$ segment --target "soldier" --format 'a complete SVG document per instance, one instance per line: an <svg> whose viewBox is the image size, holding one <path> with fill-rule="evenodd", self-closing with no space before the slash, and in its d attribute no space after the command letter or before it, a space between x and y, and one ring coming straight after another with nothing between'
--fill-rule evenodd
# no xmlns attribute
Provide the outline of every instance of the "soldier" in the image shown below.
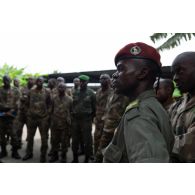
<svg viewBox="0 0 195 195"><path fill-rule="evenodd" d="M174 85L172 80L170 79L161 79L160 78L159 83L159 85L157 80L154 84L154 88L156 91L156 96L159 101L167 111L168 111L170 107L174 102L174 98L172 97L174 90ZM158 83L158 87L157 85Z"/></svg>
<svg viewBox="0 0 195 195"><path fill-rule="evenodd" d="M95 96L94 91L87 87L87 86L89 78L87 75L80 75L79 78L81 83L80 88L80 90L74 93L73 96L73 111L72 118L73 116L72 129L72 142L73 158L73 162L78 162L78 155L79 139L80 131L83 138L84 144L85 157L85 161L83 162L88 162L90 157L93 153L92 144L92 123L93 119L95 116Z"/></svg>
<svg viewBox="0 0 195 195"><path fill-rule="evenodd" d="M58 85L58 95L55 96L52 100L52 106L51 125L51 133L52 131L51 138L51 145L52 145L50 162L54 162L58 160L58 155L59 145L61 142L61 162L66 162L66 155L68 146L69 132L70 127L71 123L72 102L72 98L65 94L66 86L63 82Z"/></svg>
<svg viewBox="0 0 195 195"><path fill-rule="evenodd" d="M56 87L57 83L57 80L54 78L52 78L48 80L48 87L50 90L51 96L53 96L53 92Z"/></svg>
<svg viewBox="0 0 195 195"><path fill-rule="evenodd" d="M65 79L62 77L58 77L57 80L57 86L58 86L59 83L65 83ZM70 96L71 96L71 91L67 89L66 90L66 94ZM58 90L56 86L56 88L54 90L54 94L58 94Z"/></svg>
<svg viewBox="0 0 195 195"><path fill-rule="evenodd" d="M71 94L75 93L74 92L79 90L80 88L80 79L78 78L74 78L73 80L74 86L71 90Z"/></svg>
<svg viewBox="0 0 195 195"><path fill-rule="evenodd" d="M78 92L80 89L80 79L76 77L76 78L73 79L74 87L72 87L71 91L71 95L73 98L73 94ZM83 155L84 153L84 145L82 135L80 131L80 134L78 138L79 142L78 156L79 155ZM70 137L71 139L71 134Z"/></svg>
<svg viewBox="0 0 195 195"><path fill-rule="evenodd" d="M0 88L0 135L1 149L0 158L7 156L6 144L6 140L5 135L6 135L8 131L10 136L11 136L12 154L12 158L19 159L20 159L20 156L17 151L19 147L18 141L16 133L13 128L13 121L17 113L17 103L18 99L17 95L13 89L10 84L11 82L11 80L9 76L5 75L3 78L3 87Z"/></svg>
<svg viewBox="0 0 195 195"><path fill-rule="evenodd" d="M101 136L99 144L98 149L95 156L95 162L99 162L98 163L102 162L103 158L103 154L102 153L112 140L115 130L117 127L118 126L123 114L124 114L126 108L129 103L129 98L123 95L112 93L111 96L110 96L106 106L106 111L102 119L103 119L104 123L103 131Z"/></svg>
<svg viewBox="0 0 195 195"><path fill-rule="evenodd" d="M49 124L48 119L48 112L51 101L49 91L43 87L43 81L44 81L42 77L38 77L36 81L36 87L30 90L29 97L29 103L27 119L27 128L28 126L27 133L27 143L26 154L23 158L23 160L27 160L33 157L33 149L34 137L38 126L39 130L41 137L41 149L40 162L46 162L46 154L48 147L48 128Z"/></svg>
<svg viewBox="0 0 195 195"><path fill-rule="evenodd" d="M57 80L54 78L52 78L48 80L48 86L50 94L51 99L53 99L56 94L57 96L57 86L56 88L57 84ZM52 110L50 108L49 113L49 128L51 127L51 114ZM52 152L50 149L50 153L49 151L48 156L51 156ZM53 136L52 135L49 136L51 136L50 143L53 141L51 140ZM50 133L50 134L52 134L51 130ZM49 131L49 129L47 130Z"/></svg>
<svg viewBox="0 0 195 195"><path fill-rule="evenodd" d="M103 129L104 125L104 122L102 118L104 115L106 111L106 105L109 98L112 92L113 92L111 88L111 80L109 75L107 74L103 74L101 75L100 76L100 80L101 88L99 89L98 90L96 94L96 111L95 124L94 141L94 154L96 154L99 144Z"/></svg>
<svg viewBox="0 0 195 195"><path fill-rule="evenodd" d="M173 162L195 162L195 111L194 113L195 107L195 76L194 78L195 72L195 52L185 52L178 55L174 60L172 64L172 68L174 76L174 79L179 89L182 93L185 93L182 98L179 99L170 109L171 120L173 128L175 135L175 142L173 150Z"/></svg>
<svg viewBox="0 0 195 195"><path fill-rule="evenodd" d="M164 110L162 106L155 97L155 93L153 89L153 85L157 76L159 76L161 67L160 56L156 49L144 43L139 42L137 43L131 43L122 48L115 56L115 63L118 71L113 75L114 79L113 84L115 92L129 97L130 103L127 107L113 138L112 141L106 149L104 156L104 162L169 162L169 154L172 150L174 139L169 119L168 113Z"/></svg>
<svg viewBox="0 0 195 195"><path fill-rule="evenodd" d="M14 87L19 89L20 87L20 82L18 78L14 78L13 82L14 86Z"/></svg>
<svg viewBox="0 0 195 195"><path fill-rule="evenodd" d="M16 131L19 141L20 147L21 149L22 140L23 128L26 123L27 125L27 120L28 104L28 95L30 91L30 90L34 85L34 79L33 77L29 77L28 79L27 86L22 88L21 90L20 97L18 112L18 113L14 122L13 126Z"/></svg>

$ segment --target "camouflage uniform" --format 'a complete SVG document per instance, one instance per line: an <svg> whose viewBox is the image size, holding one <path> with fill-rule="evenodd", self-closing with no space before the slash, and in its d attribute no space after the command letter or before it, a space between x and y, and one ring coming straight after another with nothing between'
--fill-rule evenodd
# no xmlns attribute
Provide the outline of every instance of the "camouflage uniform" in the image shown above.
<svg viewBox="0 0 195 195"><path fill-rule="evenodd" d="M191 97L191 99L189 94L185 94L182 98L175 103L169 110L170 115L173 129L175 134L175 143L173 149L173 162L195 162L195 141L194 137L195 133L195 97Z"/></svg>
<svg viewBox="0 0 195 195"><path fill-rule="evenodd" d="M76 91L73 95L73 112L72 117L73 115L72 130L72 148L74 157L78 156L79 138L80 134L82 135L84 143L84 147L86 158L90 157L93 153L92 146L92 121L95 115L95 101L96 103L94 91L88 88L84 91Z"/></svg>
<svg viewBox="0 0 195 195"><path fill-rule="evenodd" d="M27 146L26 153L28 154L32 154L33 152L33 148L34 138L36 131L37 127L38 127L40 132L42 145L41 146L41 156L45 157L48 147L48 130L49 126L48 121L49 117L48 114L49 106L51 102L49 91L47 89L43 88L40 90L36 90L38 89L34 88L30 90L29 97L29 105L27 119L27 128L28 126L27 135Z"/></svg>
<svg viewBox="0 0 195 195"><path fill-rule="evenodd" d="M132 162L136 163L141 162L145 163L148 162L169 162L170 159L169 156L172 150L174 141L174 137L168 115L156 98L153 90L147 90L140 94L135 101L131 102L126 109L125 113L123 116L115 134L112 141L106 149L104 156L104 162L116 162L114 163L123 162Z"/></svg>
<svg viewBox="0 0 195 195"><path fill-rule="evenodd" d="M69 136L69 132L71 123L71 119L72 103L72 98L69 98L71 97L65 95L64 97L60 98L59 95L58 96L54 96L52 100L52 106L51 125L51 139L52 149L51 149L53 157L54 156L58 156L59 145L61 142L61 154L62 158L65 158L67 152Z"/></svg>
<svg viewBox="0 0 195 195"><path fill-rule="evenodd" d="M57 89L55 88L53 89L48 89L49 91L51 100L53 100L56 95L57 97ZM48 126L49 126L48 130L48 132L50 127L50 130L51 130L51 119L52 112L52 108L50 105L48 112L49 113ZM52 132L53 131L50 131L50 132L50 143L52 143L52 137L53 139ZM47 133L49 134L49 132Z"/></svg>
<svg viewBox="0 0 195 195"><path fill-rule="evenodd" d="M22 138L23 128L26 123L27 125L27 119L28 103L28 95L30 91L31 90L27 87L25 87L21 89L20 94L19 104L18 109L18 113L15 120L14 121L14 125L13 123L14 128L16 131L20 144L21 144Z"/></svg>
<svg viewBox="0 0 195 195"><path fill-rule="evenodd" d="M110 88L106 89L108 90L103 91L101 87L97 92L96 95L96 111L95 124L94 141L94 153L96 154L99 144L103 129L104 125L104 120L102 118L106 111L106 105L108 100L110 96L113 92L114 91Z"/></svg>
<svg viewBox="0 0 195 195"><path fill-rule="evenodd" d="M15 90L12 89L14 88L6 89L3 87L1 87L0 90L0 112L2 113L11 111L12 112L12 116L1 116L0 119L0 140L2 151L6 151L6 143L7 141L5 136L8 134L11 136L11 143L13 150L17 150L19 146L18 139L16 133L13 128L13 122L14 118L16 115L17 111L18 99L18 95Z"/></svg>
<svg viewBox="0 0 195 195"><path fill-rule="evenodd" d="M97 153L96 154L96 162L102 162L103 159L102 150L107 147L110 142L111 141L114 134L115 130L119 124L119 123L124 112L129 102L129 99L126 97L125 96L113 93L109 98L108 102L106 106L106 112L104 116L103 117L104 122L104 126L100 141Z"/></svg>

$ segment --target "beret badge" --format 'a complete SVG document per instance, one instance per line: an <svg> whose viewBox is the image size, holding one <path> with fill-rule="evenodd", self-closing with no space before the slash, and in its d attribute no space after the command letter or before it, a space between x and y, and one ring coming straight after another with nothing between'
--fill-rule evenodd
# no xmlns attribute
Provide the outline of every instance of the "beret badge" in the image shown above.
<svg viewBox="0 0 195 195"><path fill-rule="evenodd" d="M133 55L137 55L141 53L141 48L138 46L134 46L130 49L130 53Z"/></svg>

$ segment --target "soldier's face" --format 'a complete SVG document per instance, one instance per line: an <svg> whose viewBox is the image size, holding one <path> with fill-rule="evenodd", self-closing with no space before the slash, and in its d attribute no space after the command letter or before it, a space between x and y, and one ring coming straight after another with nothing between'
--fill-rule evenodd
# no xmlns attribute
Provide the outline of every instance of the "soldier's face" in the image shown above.
<svg viewBox="0 0 195 195"><path fill-rule="evenodd" d="M157 92L156 96L159 102L163 103L166 102L169 97L170 89L166 88L165 84L164 86L162 82L161 84L160 82L159 87L157 90Z"/></svg>
<svg viewBox="0 0 195 195"><path fill-rule="evenodd" d="M59 85L58 88L59 93L62 94L65 92L66 87L63 85Z"/></svg>
<svg viewBox="0 0 195 195"><path fill-rule="evenodd" d="M137 70L132 60L122 60L117 63L117 73L116 71L113 75L113 83L112 81L113 87L116 93L122 94L128 96L133 92L136 87L137 87L138 83L136 76Z"/></svg>
<svg viewBox="0 0 195 195"><path fill-rule="evenodd" d="M110 81L111 80L107 77L103 75L101 76L100 77L100 83L102 87L107 86L109 85Z"/></svg>
<svg viewBox="0 0 195 195"><path fill-rule="evenodd" d="M191 63L193 62L188 61L188 59L183 59L185 60L175 60L172 65L172 69L174 76L174 81L176 82L177 86L182 93L190 92L195 91L195 64Z"/></svg>
<svg viewBox="0 0 195 195"><path fill-rule="evenodd" d="M74 82L75 87L79 87L80 85L80 80L79 79L75 79Z"/></svg>
<svg viewBox="0 0 195 195"><path fill-rule="evenodd" d="M87 87L88 81L82 81L81 79L80 84L80 88L82 89L86 89Z"/></svg>
<svg viewBox="0 0 195 195"><path fill-rule="evenodd" d="M19 80L14 80L14 86L19 87Z"/></svg>
<svg viewBox="0 0 195 195"><path fill-rule="evenodd" d="M4 86L9 87L11 82L11 79L8 77L4 77L3 80Z"/></svg>
<svg viewBox="0 0 195 195"><path fill-rule="evenodd" d="M41 79L37 79L36 83L37 87L42 87L43 83L43 80Z"/></svg>
<svg viewBox="0 0 195 195"><path fill-rule="evenodd" d="M28 85L33 86L34 84L34 79L33 78L29 78L28 81Z"/></svg>

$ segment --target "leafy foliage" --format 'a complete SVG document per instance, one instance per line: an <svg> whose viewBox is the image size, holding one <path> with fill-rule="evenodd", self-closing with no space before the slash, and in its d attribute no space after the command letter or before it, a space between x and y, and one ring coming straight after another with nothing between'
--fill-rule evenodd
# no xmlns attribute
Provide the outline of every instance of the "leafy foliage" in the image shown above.
<svg viewBox="0 0 195 195"><path fill-rule="evenodd" d="M150 35L151 40L155 43L160 40L163 39L167 38L169 36L171 37L169 38L161 45L157 48L157 50L162 51L166 49L169 49L174 48L180 45L182 40L183 40L187 41L193 39L191 38L195 37L195 33L154 33L151 37Z"/></svg>
<svg viewBox="0 0 195 195"><path fill-rule="evenodd" d="M13 66L9 66L8 64L4 64L1 68L0 66L0 86L2 86L2 79L4 75L9 75L12 80L15 78L18 78L20 81L20 85L22 86L26 85L27 81L27 80L30 76L35 77L41 76L40 75L39 73L33 74L28 74L24 73L25 68L21 68L19 69Z"/></svg>

